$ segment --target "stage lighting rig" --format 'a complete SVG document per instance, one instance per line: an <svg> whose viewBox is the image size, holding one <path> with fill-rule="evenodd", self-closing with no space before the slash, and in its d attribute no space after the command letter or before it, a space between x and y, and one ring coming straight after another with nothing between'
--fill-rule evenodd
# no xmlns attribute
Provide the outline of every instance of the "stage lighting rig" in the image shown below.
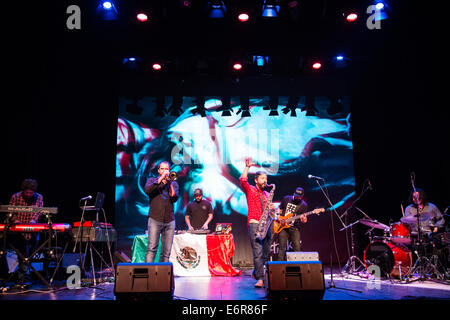
<svg viewBox="0 0 450 320"><path fill-rule="evenodd" d="M232 116L230 115L234 112L233 111L231 107L231 101L230 96L225 96L221 98L222 106L216 110L218 111L222 111L221 117L222 116Z"/></svg>
<svg viewBox="0 0 450 320"><path fill-rule="evenodd" d="M241 117L250 117L251 115L249 111L249 100L248 96L241 96L240 99L241 107L236 113L237 115L241 113Z"/></svg>
<svg viewBox="0 0 450 320"><path fill-rule="evenodd" d="M276 18L279 16L280 8L279 0L263 0L262 11L262 17L269 18Z"/></svg>
<svg viewBox="0 0 450 320"><path fill-rule="evenodd" d="M286 114L289 112L291 112L290 116L292 117L296 117L296 109L299 101L299 97L295 96L290 96L288 100L288 102L285 108L282 109L283 113Z"/></svg>
<svg viewBox="0 0 450 320"><path fill-rule="evenodd" d="M183 101L183 97L181 96L173 96L173 98L171 106L170 106L168 111L171 116L178 116L182 113L182 109L181 109Z"/></svg>
<svg viewBox="0 0 450 320"><path fill-rule="evenodd" d="M306 96L305 106L301 107L301 111L304 112L306 112L306 116L315 116L318 111L315 107L315 97L313 96Z"/></svg>
<svg viewBox="0 0 450 320"><path fill-rule="evenodd" d="M196 108L195 108L191 110L191 113L195 115L196 114L200 114L202 118L206 116L206 110L204 104L205 106L205 98L203 97L197 97L195 101L196 101Z"/></svg>
<svg viewBox="0 0 450 320"><path fill-rule="evenodd" d="M279 115L278 110L278 97L276 96L271 96L269 101L269 105L271 112L270 110L269 116L277 116Z"/></svg>
<svg viewBox="0 0 450 320"><path fill-rule="evenodd" d="M227 10L225 5L223 1L219 0L212 0L207 3L207 8L208 14L210 18L217 19L224 18L226 14Z"/></svg>
<svg viewBox="0 0 450 320"><path fill-rule="evenodd" d="M118 11L116 5L114 1L100 1L97 7L96 11L103 19L104 20L116 20L118 17Z"/></svg>

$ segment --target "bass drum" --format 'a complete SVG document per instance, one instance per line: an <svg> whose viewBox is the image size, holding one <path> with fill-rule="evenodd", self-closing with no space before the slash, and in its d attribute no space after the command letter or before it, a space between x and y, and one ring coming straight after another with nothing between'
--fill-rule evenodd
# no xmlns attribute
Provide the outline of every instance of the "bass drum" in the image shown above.
<svg viewBox="0 0 450 320"><path fill-rule="evenodd" d="M364 252L364 262L369 264L369 265L374 264L380 267L381 275L383 277L391 276L392 277L400 277L400 269L402 277L409 274L412 268L413 263L412 254L410 250L406 246L383 241L372 241L367 247ZM366 263L366 268L369 267Z"/></svg>

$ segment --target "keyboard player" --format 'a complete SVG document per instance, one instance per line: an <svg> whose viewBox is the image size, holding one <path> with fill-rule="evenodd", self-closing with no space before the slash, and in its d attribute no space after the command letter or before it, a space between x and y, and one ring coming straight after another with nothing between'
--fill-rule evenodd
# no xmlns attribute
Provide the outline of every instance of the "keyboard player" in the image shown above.
<svg viewBox="0 0 450 320"><path fill-rule="evenodd" d="M36 180L32 179L25 179L21 184L21 191L18 192L12 195L9 204L11 206L29 206L44 207L43 196L36 192L38 184ZM24 233L8 236L8 242L12 242L15 248L27 257L33 252L29 251L36 246L36 234L29 232L31 233ZM41 214L40 212L14 212L12 219L12 223L24 223L28 224L37 223ZM17 285L23 287L27 268L19 254L18 255L19 265L17 275Z"/></svg>

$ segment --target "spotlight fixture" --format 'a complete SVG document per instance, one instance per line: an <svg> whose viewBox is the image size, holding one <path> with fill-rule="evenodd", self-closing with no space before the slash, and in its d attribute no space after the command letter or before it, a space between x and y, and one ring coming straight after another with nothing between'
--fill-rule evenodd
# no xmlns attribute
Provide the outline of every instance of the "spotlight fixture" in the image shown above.
<svg viewBox="0 0 450 320"><path fill-rule="evenodd" d="M231 101L230 96L225 96L221 98L222 104L222 106L216 110L218 111L222 111L221 117L222 116L231 116L231 114L233 111L231 107Z"/></svg>
<svg viewBox="0 0 450 320"><path fill-rule="evenodd" d="M236 70L241 70L243 66L241 65L243 64L236 62L238 63L234 63L233 65L233 69Z"/></svg>
<svg viewBox="0 0 450 320"><path fill-rule="evenodd" d="M101 1L98 5L96 11L101 17L102 15L103 20L116 20L118 17L118 12L115 4L114 1Z"/></svg>
<svg viewBox="0 0 450 320"><path fill-rule="evenodd" d="M162 69L162 64L158 63L153 63L152 68L156 71L158 71Z"/></svg>
<svg viewBox="0 0 450 320"><path fill-rule="evenodd" d="M285 108L282 110L284 114L286 114L290 111L291 112L290 116L292 117L296 117L296 110L299 101L299 97L295 96L290 96L288 100L288 102Z"/></svg>
<svg viewBox="0 0 450 320"><path fill-rule="evenodd" d="M315 62L314 64L313 62L312 68L316 70L320 69L322 66L323 65L319 62Z"/></svg>
<svg viewBox="0 0 450 320"><path fill-rule="evenodd" d="M243 12L238 15L238 20L242 22L245 22L249 20L249 15L247 13Z"/></svg>
<svg viewBox="0 0 450 320"><path fill-rule="evenodd" d="M182 111L181 106L182 108L183 98L182 96L173 96L172 103L170 107L169 108L169 114L173 116L178 116L180 115Z"/></svg>
<svg viewBox="0 0 450 320"><path fill-rule="evenodd" d="M302 112L306 111L306 116L315 116L318 111L315 107L315 97L313 96L306 96L305 106L301 108L301 109Z"/></svg>
<svg viewBox="0 0 450 320"><path fill-rule="evenodd" d="M207 7L208 13L210 18L217 19L224 18L227 11L226 7L223 1L219 0L212 0L208 2Z"/></svg>
<svg viewBox="0 0 450 320"><path fill-rule="evenodd" d="M267 56L253 56L253 63L257 65L258 67L262 67L269 62L269 57Z"/></svg>
<svg viewBox="0 0 450 320"><path fill-rule="evenodd" d="M269 105L271 112L270 110L269 116L278 116L279 114L277 108L278 110L278 97L276 96L271 96L269 101Z"/></svg>
<svg viewBox="0 0 450 320"><path fill-rule="evenodd" d="M197 97L196 100L196 108L192 109L191 112L191 113L195 115L196 114L200 114L202 118L206 116L206 110L204 104L205 106L205 98L203 97Z"/></svg>
<svg viewBox="0 0 450 320"><path fill-rule="evenodd" d="M274 18L278 17L280 9L279 1L277 0L264 0L262 8L262 17L269 18Z"/></svg>
<svg viewBox="0 0 450 320"><path fill-rule="evenodd" d="M146 13L140 12L142 13L138 13L136 17L139 22L144 22L148 21L148 15Z"/></svg>
<svg viewBox="0 0 450 320"><path fill-rule="evenodd" d="M240 99L241 107L236 113L237 115L241 113L241 117L250 117L251 115L249 111L249 100L248 96L241 96Z"/></svg>
<svg viewBox="0 0 450 320"><path fill-rule="evenodd" d="M346 16L346 20L349 22L353 22L357 20L358 16L356 13L353 12L351 13Z"/></svg>

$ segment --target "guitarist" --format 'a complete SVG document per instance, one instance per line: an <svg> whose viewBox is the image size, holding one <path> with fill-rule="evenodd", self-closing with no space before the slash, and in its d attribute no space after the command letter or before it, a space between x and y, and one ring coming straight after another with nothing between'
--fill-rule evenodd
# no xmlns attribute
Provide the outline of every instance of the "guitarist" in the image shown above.
<svg viewBox="0 0 450 320"><path fill-rule="evenodd" d="M285 261L286 259L285 255L286 251L287 241L289 237L290 237L294 251L301 251L301 241L300 232L301 224L307 222L307 217L303 215L300 219L296 219L293 225L289 227L282 229L278 235L279 245L278 257L278 261ZM278 215L285 216L287 209L293 208L294 211L289 211L296 215L300 215L303 213L307 212L308 207L307 203L303 200L304 194L304 188L298 187L293 195L285 196L282 200L278 209ZM285 226L286 222L280 219L281 226Z"/></svg>

